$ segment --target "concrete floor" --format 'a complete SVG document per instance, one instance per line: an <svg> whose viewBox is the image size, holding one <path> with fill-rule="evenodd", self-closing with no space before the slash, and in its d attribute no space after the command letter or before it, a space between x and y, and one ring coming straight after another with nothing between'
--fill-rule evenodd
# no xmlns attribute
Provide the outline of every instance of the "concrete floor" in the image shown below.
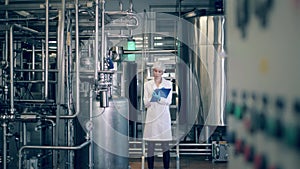
<svg viewBox="0 0 300 169"><path fill-rule="evenodd" d="M180 159L180 169L227 169L227 162L217 162L213 163L211 160L207 160L206 157L202 156L181 156ZM140 158L133 158L129 160L129 164L131 168L132 169L141 169L142 167L142 163ZM163 169L163 164L162 159L161 157L157 157L156 156L154 166L155 164L155 169ZM176 158L171 158L170 167L170 169L176 169ZM147 169L147 163L145 160L145 169Z"/></svg>

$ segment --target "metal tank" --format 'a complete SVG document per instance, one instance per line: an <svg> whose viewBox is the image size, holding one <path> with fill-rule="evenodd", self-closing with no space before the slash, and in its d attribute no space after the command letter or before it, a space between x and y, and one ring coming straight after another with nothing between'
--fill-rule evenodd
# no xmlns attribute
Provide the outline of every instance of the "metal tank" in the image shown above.
<svg viewBox="0 0 300 169"><path fill-rule="evenodd" d="M206 126L201 134L205 134L206 140L208 136L216 126L225 126L226 124L224 109L226 96L226 56L224 50L224 30L225 16L200 16L202 17L184 18L189 21L191 25L182 27L183 39L184 44L182 45L181 60L178 64L178 80L181 81L182 89L190 94L180 96L187 99L183 102L188 106L182 106L185 104L181 104L182 112L187 112L186 117L188 120L190 112L198 111L198 116L195 122L197 124ZM195 96L199 95L199 107L195 106ZM192 120L188 121L192 123Z"/></svg>
<svg viewBox="0 0 300 169"><path fill-rule="evenodd" d="M96 169L128 169L129 163L128 158L129 154L128 127L129 110L128 99L120 96L116 97L111 97L109 100L109 107L104 108L100 108L100 103L94 92L90 92L89 97L82 92L81 98L81 102L80 106L81 114L77 117L80 123L85 132L92 131L89 133L92 140L92 143L90 149L90 155L88 158L86 153L82 153L86 151L86 150L78 152L76 159L81 160L76 162L76 166L80 168L88 168L89 165L91 165ZM78 132L77 135L81 135Z"/></svg>
<svg viewBox="0 0 300 169"><path fill-rule="evenodd" d="M128 169L129 164L128 159L129 152L128 139L128 101L125 97L111 98L109 102L109 107L105 108L104 113L102 108L99 107L99 102L95 100L92 104L93 104L93 130L92 134L93 144L93 152L94 168L101 169Z"/></svg>
<svg viewBox="0 0 300 169"><path fill-rule="evenodd" d="M103 113L103 108L99 108L99 101L93 101L93 131L92 129L93 148L94 168L101 169L128 169L129 164L128 159L129 152L128 131L128 121L129 111L128 100L123 97L111 98L109 102L109 107L105 108Z"/></svg>

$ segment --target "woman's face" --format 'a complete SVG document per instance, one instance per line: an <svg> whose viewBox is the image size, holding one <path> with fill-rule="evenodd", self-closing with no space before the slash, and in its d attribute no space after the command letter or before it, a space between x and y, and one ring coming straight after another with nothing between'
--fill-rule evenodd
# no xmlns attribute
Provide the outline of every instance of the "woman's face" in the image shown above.
<svg viewBox="0 0 300 169"><path fill-rule="evenodd" d="M163 70L162 70L155 68L153 70L153 74L154 78L161 78L163 74Z"/></svg>

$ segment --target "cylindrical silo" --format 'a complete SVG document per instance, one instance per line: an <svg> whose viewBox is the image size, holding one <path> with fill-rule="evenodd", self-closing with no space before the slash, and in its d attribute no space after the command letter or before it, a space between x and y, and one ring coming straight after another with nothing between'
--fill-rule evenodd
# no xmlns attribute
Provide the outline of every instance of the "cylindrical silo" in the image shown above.
<svg viewBox="0 0 300 169"><path fill-rule="evenodd" d="M199 17L184 18L189 21L182 29L182 42L183 40L182 49L180 55L180 61L178 64L178 80L181 86L180 90L181 96L181 119L185 119L189 123L203 126L198 138L202 141L207 141L210 136L218 126L226 126L225 114L224 111L226 96L226 58L224 50L225 43L224 40L225 16L197 16ZM187 104L184 107L183 104Z"/></svg>
<svg viewBox="0 0 300 169"><path fill-rule="evenodd" d="M182 54L182 58L189 69L186 76L182 77L184 78L188 77L190 79L185 80L188 92L194 94L187 98L189 104L194 104L193 102L195 93L200 92L200 110L193 110L194 105L188 106L188 112L193 111L199 111L197 123L203 125L221 126L225 125L225 120L224 108L226 96L225 97L226 85L226 65L224 53L224 24L225 20L224 16L201 16L188 19L193 26L183 28L183 32L185 35L187 43L183 49ZM197 85L189 83L196 79Z"/></svg>
<svg viewBox="0 0 300 169"><path fill-rule="evenodd" d="M129 152L128 131L128 121L129 111L128 100L124 97L111 98L109 102L109 107L105 108L99 108L99 102L95 100L92 105L93 107L93 130L92 134L93 144L93 154L94 168L99 169L128 169L129 164L128 159Z"/></svg>

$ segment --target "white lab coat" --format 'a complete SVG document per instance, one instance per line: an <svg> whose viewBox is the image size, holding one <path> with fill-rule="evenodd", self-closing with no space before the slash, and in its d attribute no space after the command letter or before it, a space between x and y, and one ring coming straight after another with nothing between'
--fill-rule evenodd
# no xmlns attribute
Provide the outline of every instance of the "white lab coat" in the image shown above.
<svg viewBox="0 0 300 169"><path fill-rule="evenodd" d="M144 136L144 140L149 141L171 141L172 139L171 124L171 120L169 107L172 101L172 82L169 81L163 78L162 77L162 81L159 87L157 87L153 79L149 81L144 84L144 102L146 109L147 107L147 112L145 120ZM169 97L165 98L161 97L161 100L157 102L150 102L153 92L153 91L158 88L164 88L171 89L171 91L168 96Z"/></svg>

